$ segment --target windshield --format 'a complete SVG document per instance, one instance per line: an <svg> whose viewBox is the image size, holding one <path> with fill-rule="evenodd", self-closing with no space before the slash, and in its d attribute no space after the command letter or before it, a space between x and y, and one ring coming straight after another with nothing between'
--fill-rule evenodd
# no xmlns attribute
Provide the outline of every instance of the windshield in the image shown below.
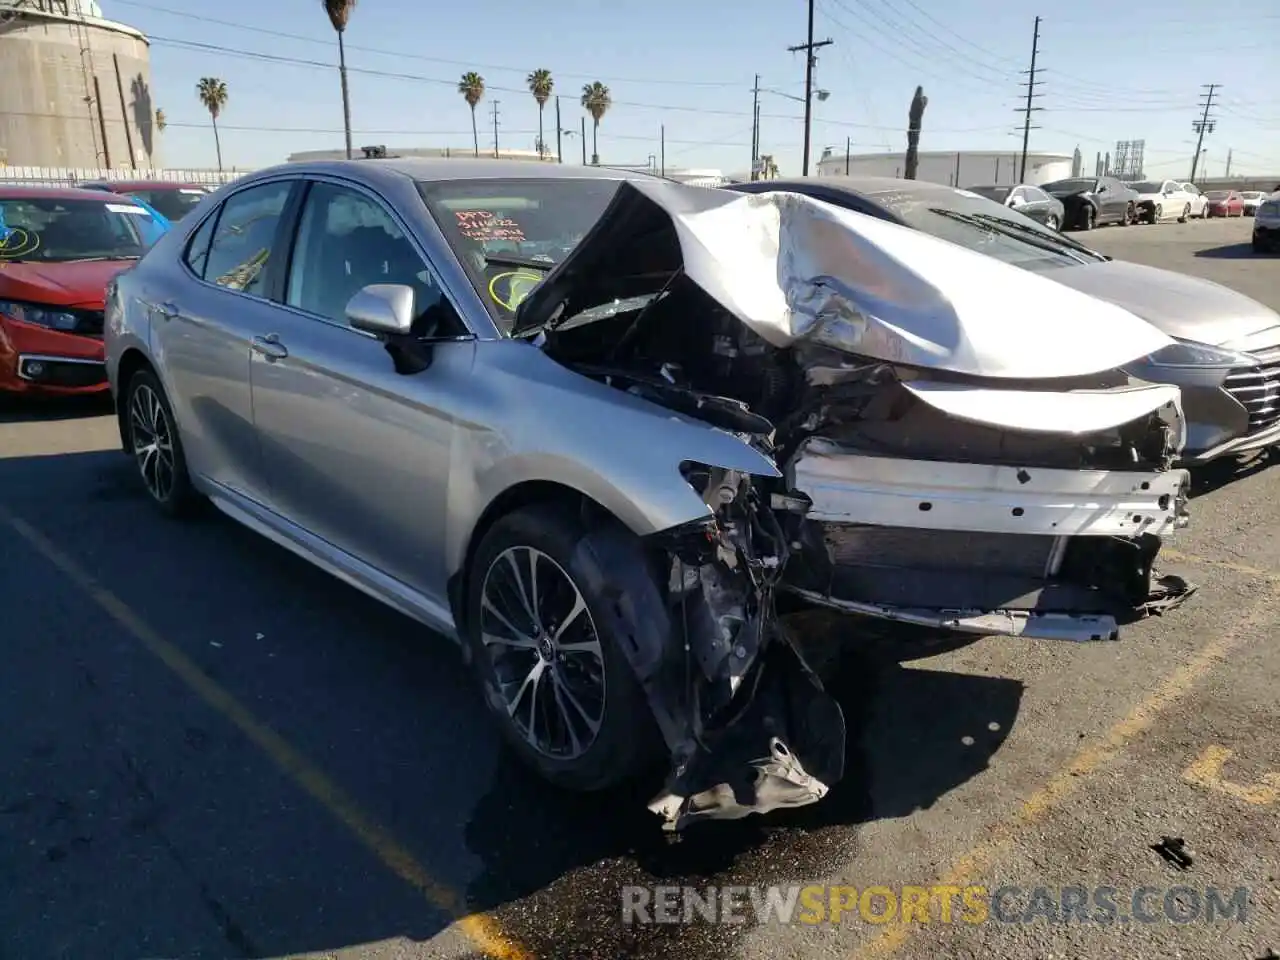
<svg viewBox="0 0 1280 960"><path fill-rule="evenodd" d="M93 259L137 259L168 229L143 208L122 197L107 195L102 201L53 197L0 198L0 261L69 262Z"/></svg>
<svg viewBox="0 0 1280 960"><path fill-rule="evenodd" d="M502 332L510 332L517 308L550 269L566 257L602 215L620 185L620 181L603 179L533 179L473 180L421 182L417 185L428 207Z"/></svg>
<svg viewBox="0 0 1280 960"><path fill-rule="evenodd" d="M207 192L198 188L181 188L179 189L149 189L127 190L127 196L139 198L172 222L177 222L199 203Z"/></svg>
<svg viewBox="0 0 1280 960"><path fill-rule="evenodd" d="M1075 193L1095 190L1097 180L1086 178L1072 178L1052 182L1041 185L1041 189L1051 193Z"/></svg>
<svg viewBox="0 0 1280 960"><path fill-rule="evenodd" d="M1162 184L1148 181L1127 182L1127 184L1130 188L1141 194L1149 194L1160 193L1162 190Z"/></svg>
<svg viewBox="0 0 1280 960"><path fill-rule="evenodd" d="M940 238L1011 264L1034 270L1042 270L1100 260L1105 258L997 202L967 191L946 191L922 190L870 194L869 199L886 208L910 226Z"/></svg>
<svg viewBox="0 0 1280 960"><path fill-rule="evenodd" d="M1012 190L1012 187L1002 186L976 186L967 188L970 192L975 193L992 200L1003 203L1008 197Z"/></svg>

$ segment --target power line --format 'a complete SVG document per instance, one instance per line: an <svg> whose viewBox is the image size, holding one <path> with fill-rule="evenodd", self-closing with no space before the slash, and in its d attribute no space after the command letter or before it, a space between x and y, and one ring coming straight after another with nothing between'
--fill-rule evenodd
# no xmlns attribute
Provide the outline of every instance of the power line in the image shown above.
<svg viewBox="0 0 1280 960"><path fill-rule="evenodd" d="M1198 136L1195 153L1192 160L1190 180L1194 182L1205 133L1212 132L1216 125L1216 119L1211 119L1209 115L1215 92L1222 85L1214 83L1201 86L1207 88L1207 92L1203 96L1203 112L1201 118L1197 121L1193 121L1192 128L1197 131Z"/></svg>
<svg viewBox="0 0 1280 960"><path fill-rule="evenodd" d="M248 31L274 37L332 46L332 41L284 31L279 31L221 19L199 15L134 0L115 0L116 3L204 23ZM346 49L466 68L519 73L525 73L529 68L449 59L346 43ZM738 87L739 83L727 81L705 81L656 77L644 78L604 77L567 73L557 75L567 78L608 81L616 83L659 84L683 87L700 86L726 88Z"/></svg>
<svg viewBox="0 0 1280 960"><path fill-rule="evenodd" d="M223 45L152 35L149 39L154 44L202 51L264 62L286 64L328 71L332 71L335 66L326 62L266 53ZM752 118L748 111L706 108L684 104L658 104L634 101L612 100L612 106L672 112ZM400 72L348 66L348 72L383 78L457 87L457 80ZM821 120L825 124L842 127L882 130L893 129L888 127L834 120ZM486 85L486 91L529 95L527 89L501 86ZM786 114L761 114L761 118L799 122L804 118ZM989 127L971 127L936 131L954 133L977 132L993 129Z"/></svg>

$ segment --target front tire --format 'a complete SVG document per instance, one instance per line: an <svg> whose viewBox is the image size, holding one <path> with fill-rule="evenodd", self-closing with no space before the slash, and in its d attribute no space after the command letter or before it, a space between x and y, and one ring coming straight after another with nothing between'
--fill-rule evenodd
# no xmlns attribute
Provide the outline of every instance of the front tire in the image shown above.
<svg viewBox="0 0 1280 960"><path fill-rule="evenodd" d="M1160 222L1164 217L1162 205L1156 205L1153 209L1151 222L1154 224Z"/></svg>
<svg viewBox="0 0 1280 960"><path fill-rule="evenodd" d="M1082 230L1087 231L1094 229L1096 218L1096 212L1092 206L1086 205L1083 210L1081 224Z"/></svg>
<svg viewBox="0 0 1280 960"><path fill-rule="evenodd" d="M128 447L152 503L165 514L173 517L188 516L198 504L200 498L191 484L181 441L171 407L164 390L155 374L148 370L139 370L128 380L124 400L125 420L128 437Z"/></svg>
<svg viewBox="0 0 1280 960"><path fill-rule="evenodd" d="M497 520L478 546L469 577L465 639L485 700L509 746L526 765L559 788L587 792L609 788L640 774L653 759L660 739L645 695L624 653L625 638L617 635L623 605L600 588L612 582L595 560L596 552L579 548L589 529L577 511L557 504L522 508ZM602 531L593 526L592 535L628 539L627 549L634 550L634 536L618 525Z"/></svg>
<svg viewBox="0 0 1280 960"><path fill-rule="evenodd" d="M1184 206L1183 214L1178 219L1178 223L1186 223L1190 216L1190 205L1188 204Z"/></svg>

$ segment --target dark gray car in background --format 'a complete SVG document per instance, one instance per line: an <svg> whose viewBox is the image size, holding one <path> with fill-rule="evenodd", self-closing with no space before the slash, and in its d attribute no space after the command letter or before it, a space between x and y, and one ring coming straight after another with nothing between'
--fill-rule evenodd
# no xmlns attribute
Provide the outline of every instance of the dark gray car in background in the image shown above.
<svg viewBox="0 0 1280 960"><path fill-rule="evenodd" d="M1137 210L1137 194L1122 182L1113 177L1072 177L1043 184L1040 188L1062 202L1066 210L1064 225L1066 229L1090 230L1095 226L1109 224L1126 225L1136 222Z"/></svg>
<svg viewBox="0 0 1280 960"><path fill-rule="evenodd" d="M728 189L752 193L786 190L920 230L1030 270L1052 274L1052 280L1130 310L1179 342L1127 370L1136 379L1181 386L1188 433L1184 454L1188 461L1199 462L1280 445L1280 313L1227 287L1195 277L1108 257L1046 228L1006 206L973 193L934 183L874 177L828 177L761 181L731 185Z"/></svg>

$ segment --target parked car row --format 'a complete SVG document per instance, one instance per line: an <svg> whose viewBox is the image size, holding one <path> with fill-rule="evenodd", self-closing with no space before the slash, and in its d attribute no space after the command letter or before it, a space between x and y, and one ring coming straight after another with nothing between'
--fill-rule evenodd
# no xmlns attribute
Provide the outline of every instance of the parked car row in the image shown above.
<svg viewBox="0 0 1280 960"><path fill-rule="evenodd" d="M1155 570L1162 543L1187 523L1189 463L1280 442L1280 315L1214 284L1110 260L997 200L932 184L865 178L777 181L705 189L626 171L500 161L390 159L289 164L256 172L204 198L140 257L142 245L40 261L50 228L76 202L125 207L90 191L49 191L47 221L0 193L23 219L0 279L43 267L46 286L25 288L16 312L0 304L5 338L55 334L44 315L68 309L53 270L101 266L100 299L103 327L63 331L98 361L115 402L121 443L154 506L177 518L204 502L460 644L495 721L516 754L551 781L576 790L598 790L666 762L671 773L649 805L667 828L819 801L843 775L845 719L787 630L782 608L826 612L852 644L862 633L854 614L977 634L1085 640L1114 638L1127 620L1181 602L1192 588Z"/></svg>

